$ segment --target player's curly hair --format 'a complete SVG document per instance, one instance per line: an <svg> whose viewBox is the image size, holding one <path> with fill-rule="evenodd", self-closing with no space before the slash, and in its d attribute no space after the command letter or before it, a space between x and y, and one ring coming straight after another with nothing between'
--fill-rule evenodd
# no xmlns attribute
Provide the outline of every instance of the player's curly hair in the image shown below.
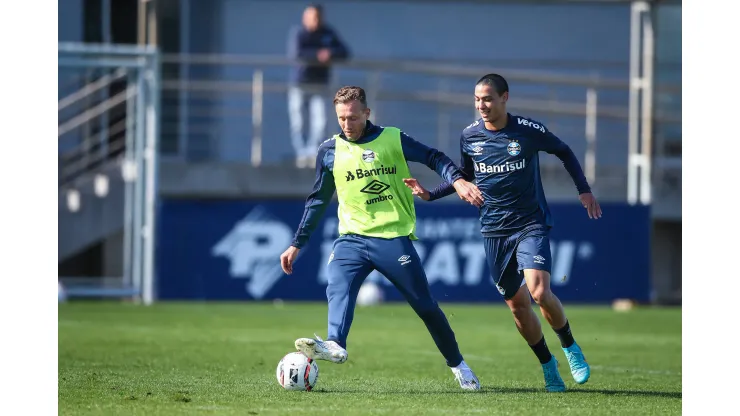
<svg viewBox="0 0 740 416"><path fill-rule="evenodd" d="M367 106L366 94L363 88L355 86L345 86L340 88L335 95L333 102L335 106L338 104L345 104L352 101L358 101L365 106Z"/></svg>

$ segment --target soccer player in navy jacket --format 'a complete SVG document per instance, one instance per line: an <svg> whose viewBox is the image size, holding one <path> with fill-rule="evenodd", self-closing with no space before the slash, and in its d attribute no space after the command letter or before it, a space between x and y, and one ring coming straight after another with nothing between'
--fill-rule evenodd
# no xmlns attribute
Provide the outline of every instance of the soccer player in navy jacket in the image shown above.
<svg viewBox="0 0 740 416"><path fill-rule="evenodd" d="M475 90L475 104L481 118L464 129L460 141L463 173L469 181L474 179L482 194L484 202L479 208L486 255L494 283L512 311L517 328L539 360L543 368L546 390L550 392L565 391L565 385L559 374L557 361L546 345L539 319L531 307L530 295L539 306L542 314L559 337L574 379L579 384L585 383L590 376L590 368L581 349L574 339L562 305L550 288L551 258L549 236L552 220L545 197L540 177L538 153L542 151L558 156L572 178L578 191L581 204L586 208L590 218L597 219L603 212L592 193L578 161L571 149L540 122L508 113L505 106L509 96L508 83L501 75L487 74L477 82ZM429 192L413 178L405 181L414 194L425 200L433 201L455 192L448 182Z"/></svg>

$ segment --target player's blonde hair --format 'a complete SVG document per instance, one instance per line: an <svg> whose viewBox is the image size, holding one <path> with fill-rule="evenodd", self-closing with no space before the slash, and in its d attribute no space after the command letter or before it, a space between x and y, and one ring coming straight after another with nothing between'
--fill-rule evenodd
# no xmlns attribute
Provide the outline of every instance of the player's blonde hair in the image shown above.
<svg viewBox="0 0 740 416"><path fill-rule="evenodd" d="M367 106L366 94L363 88L355 86L345 86L340 88L335 95L333 102L335 106L338 104L345 104L352 101L358 101L365 106Z"/></svg>

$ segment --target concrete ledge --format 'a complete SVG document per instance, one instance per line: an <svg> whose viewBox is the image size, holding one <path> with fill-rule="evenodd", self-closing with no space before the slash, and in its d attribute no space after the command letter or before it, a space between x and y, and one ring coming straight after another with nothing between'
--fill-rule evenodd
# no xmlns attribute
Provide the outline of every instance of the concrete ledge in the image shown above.
<svg viewBox="0 0 740 416"><path fill-rule="evenodd" d="M274 165L256 168L244 163L192 163L173 161L162 161L160 165L160 195L167 197L240 198L305 198L310 193L314 183L315 173L314 169L300 169L288 164L284 166ZM576 201L576 190L568 174L562 165L547 165L541 167L543 182L548 199L552 201ZM603 201L624 201L626 197L626 169L605 167L597 172L597 181L593 186L595 194ZM437 174L423 165L412 163L410 167L411 173L427 186L432 187L437 185L441 180Z"/></svg>

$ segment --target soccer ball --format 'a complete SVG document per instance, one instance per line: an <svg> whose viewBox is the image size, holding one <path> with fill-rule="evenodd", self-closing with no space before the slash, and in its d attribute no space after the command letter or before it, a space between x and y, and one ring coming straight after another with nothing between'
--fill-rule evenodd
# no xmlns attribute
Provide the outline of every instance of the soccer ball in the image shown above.
<svg viewBox="0 0 740 416"><path fill-rule="evenodd" d="M371 306L376 305L382 302L384 297L383 292L379 285L373 282L366 282L362 284L362 285L358 293L357 302L358 306Z"/></svg>
<svg viewBox="0 0 740 416"><path fill-rule="evenodd" d="M319 374L319 368L316 362L301 352L292 352L284 356L277 365L276 376L279 384L286 390L301 391L311 391L317 382Z"/></svg>

